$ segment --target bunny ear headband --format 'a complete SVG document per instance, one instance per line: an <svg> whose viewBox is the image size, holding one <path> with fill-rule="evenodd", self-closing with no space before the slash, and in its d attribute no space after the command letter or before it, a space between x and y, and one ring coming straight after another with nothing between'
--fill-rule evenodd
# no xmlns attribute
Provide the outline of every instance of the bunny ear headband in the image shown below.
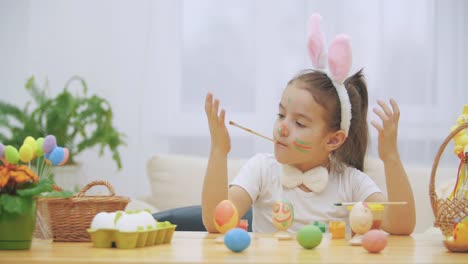
<svg viewBox="0 0 468 264"><path fill-rule="evenodd" d="M318 13L314 13L311 17L309 23L309 30L307 42L307 46L310 58L315 69L325 73L331 80L337 91L341 107L341 120L340 127L348 136L351 120L351 104L344 82L349 73L351 66L352 58L350 41L348 36L344 34L337 35L331 42L328 52L328 57L325 48L325 40L323 32L320 29L320 21L322 17ZM329 71L327 71L327 61L328 63Z"/></svg>

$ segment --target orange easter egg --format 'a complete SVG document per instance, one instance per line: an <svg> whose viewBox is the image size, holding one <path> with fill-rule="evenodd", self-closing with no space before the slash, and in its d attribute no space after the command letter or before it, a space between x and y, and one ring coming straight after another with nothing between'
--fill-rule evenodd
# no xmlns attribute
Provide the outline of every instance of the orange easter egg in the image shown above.
<svg viewBox="0 0 468 264"><path fill-rule="evenodd" d="M216 228L219 232L223 234L230 230L230 229L234 228L238 225L239 221L239 216L236 208L233 203L228 200L223 200L216 206L214 214L214 223Z"/></svg>

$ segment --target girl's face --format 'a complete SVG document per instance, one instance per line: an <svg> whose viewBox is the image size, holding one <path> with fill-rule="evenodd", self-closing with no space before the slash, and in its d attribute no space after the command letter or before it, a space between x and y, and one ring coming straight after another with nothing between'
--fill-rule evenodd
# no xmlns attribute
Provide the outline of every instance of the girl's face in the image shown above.
<svg viewBox="0 0 468 264"><path fill-rule="evenodd" d="M303 171L305 171L317 166L326 166L328 163L328 156L331 151L328 143L332 140L332 132L330 132L324 118L325 114L325 109L315 101L310 92L304 89L298 88L301 82L297 81L289 85L284 91L279 106L278 118L276 119L274 127L274 137L279 143L275 143L275 157L281 163L291 165Z"/></svg>

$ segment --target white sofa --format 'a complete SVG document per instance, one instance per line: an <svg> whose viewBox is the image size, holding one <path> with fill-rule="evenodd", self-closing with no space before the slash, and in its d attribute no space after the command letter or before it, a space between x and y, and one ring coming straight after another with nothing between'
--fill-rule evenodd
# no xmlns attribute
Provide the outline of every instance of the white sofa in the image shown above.
<svg viewBox="0 0 468 264"><path fill-rule="evenodd" d="M201 192L204 175L207 162L207 157L176 155L168 155L156 155L150 158L147 162L147 175L152 193L151 197L140 197L129 204L129 209L139 209L144 208L156 212L173 208L194 205L199 205L201 202ZM429 186L431 167L410 166L406 165L405 167L411 182L415 198L417 222L415 232L421 232L430 230L433 225L434 218L430 203L429 194ZM456 176L456 168L442 168L438 167L436 181L438 197L447 197L454 183ZM378 159L370 158L366 160L365 172L384 190L386 190L385 178L384 174L383 163ZM236 174L239 169L246 160L238 159L230 159L228 163L228 176L231 180Z"/></svg>

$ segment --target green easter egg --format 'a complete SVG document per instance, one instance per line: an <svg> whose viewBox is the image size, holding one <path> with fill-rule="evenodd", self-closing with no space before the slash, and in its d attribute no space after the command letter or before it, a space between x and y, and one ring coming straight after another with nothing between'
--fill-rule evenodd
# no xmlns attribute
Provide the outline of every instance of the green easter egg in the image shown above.
<svg viewBox="0 0 468 264"><path fill-rule="evenodd" d="M306 249L310 249L314 248L320 244L322 240L322 233L319 227L318 227L314 225L307 225L302 228L301 228L297 234L296 239L300 245Z"/></svg>
<svg viewBox="0 0 468 264"><path fill-rule="evenodd" d="M17 164L19 160L20 159L18 150L14 147L10 145L9 145L5 147L4 154L7 161L9 163L13 164Z"/></svg>
<svg viewBox="0 0 468 264"><path fill-rule="evenodd" d="M43 146L44 139L43 137L39 137L36 141L37 148L36 149L36 153L38 157L39 157L43 156L44 152L43 151L42 144Z"/></svg>

